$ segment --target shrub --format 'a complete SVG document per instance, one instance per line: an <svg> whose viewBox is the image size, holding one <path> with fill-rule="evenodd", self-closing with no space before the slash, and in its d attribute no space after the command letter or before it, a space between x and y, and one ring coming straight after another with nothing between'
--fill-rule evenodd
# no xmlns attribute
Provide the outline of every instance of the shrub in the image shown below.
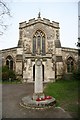
<svg viewBox="0 0 80 120"><path fill-rule="evenodd" d="M3 72L2 75L2 81L4 81L8 80L8 72Z"/></svg>
<svg viewBox="0 0 80 120"><path fill-rule="evenodd" d="M80 80L80 70L77 70L73 72L73 78L77 80Z"/></svg>
<svg viewBox="0 0 80 120"><path fill-rule="evenodd" d="M10 81L8 80L13 81L17 78L16 77L15 72L13 70L9 70L7 66L2 66L2 81Z"/></svg>
<svg viewBox="0 0 80 120"><path fill-rule="evenodd" d="M11 81L14 81L16 78L15 72L13 70L9 70L9 78L11 78Z"/></svg>
<svg viewBox="0 0 80 120"><path fill-rule="evenodd" d="M9 74L8 69L8 67L6 66L2 66L2 81L8 81Z"/></svg>

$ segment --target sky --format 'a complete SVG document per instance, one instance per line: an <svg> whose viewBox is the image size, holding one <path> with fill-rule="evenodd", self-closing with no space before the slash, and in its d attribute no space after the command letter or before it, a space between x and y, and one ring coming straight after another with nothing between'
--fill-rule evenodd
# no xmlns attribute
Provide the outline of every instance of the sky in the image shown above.
<svg viewBox="0 0 80 120"><path fill-rule="evenodd" d="M80 38L80 2L79 0L78 7L78 17L79 15L78 22L78 38ZM79 41L79 40L78 39L78 41Z"/></svg>
<svg viewBox="0 0 80 120"><path fill-rule="evenodd" d="M0 49L4 49L8 48L17 47L18 42L19 38L19 23L24 21L28 21L26 22L30 21L28 20L33 18L37 19L39 11L41 12L41 16L42 20L44 18L50 19L48 20L53 21L59 22L60 28L60 37L61 45L62 47L77 48L76 45L76 44L78 40L78 0L67 0L63 1L55 0L34 0L34 2L31 0L6 0L7 4L11 11L11 17L7 17L6 16L5 21L8 25L8 27L7 29L1 37L0 35Z"/></svg>

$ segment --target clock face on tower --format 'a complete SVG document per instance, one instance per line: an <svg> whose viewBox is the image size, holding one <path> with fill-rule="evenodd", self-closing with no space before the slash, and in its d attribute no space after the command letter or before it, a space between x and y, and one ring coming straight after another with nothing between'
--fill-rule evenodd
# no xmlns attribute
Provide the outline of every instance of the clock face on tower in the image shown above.
<svg viewBox="0 0 80 120"><path fill-rule="evenodd" d="M39 66L43 63L42 62L39 58L36 62L36 65Z"/></svg>

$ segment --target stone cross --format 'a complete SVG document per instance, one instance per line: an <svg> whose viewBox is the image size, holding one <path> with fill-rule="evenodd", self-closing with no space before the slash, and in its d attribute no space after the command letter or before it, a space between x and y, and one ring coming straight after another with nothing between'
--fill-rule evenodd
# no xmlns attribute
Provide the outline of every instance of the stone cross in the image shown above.
<svg viewBox="0 0 80 120"><path fill-rule="evenodd" d="M42 68L42 61L39 59L37 59L35 63L35 78L34 91L35 94L43 93L43 81Z"/></svg>

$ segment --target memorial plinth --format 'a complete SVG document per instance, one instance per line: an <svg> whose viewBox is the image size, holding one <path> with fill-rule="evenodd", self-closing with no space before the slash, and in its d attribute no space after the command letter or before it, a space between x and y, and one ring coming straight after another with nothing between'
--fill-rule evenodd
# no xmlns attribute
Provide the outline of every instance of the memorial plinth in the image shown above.
<svg viewBox="0 0 80 120"><path fill-rule="evenodd" d="M54 98L50 96L45 96L43 92L43 82L42 67L42 63L41 58L40 60L39 58L35 60L35 78L34 87L34 91L33 96L29 96L23 97L21 102L20 105L27 108L48 108L54 105L55 105L56 101L55 98Z"/></svg>

